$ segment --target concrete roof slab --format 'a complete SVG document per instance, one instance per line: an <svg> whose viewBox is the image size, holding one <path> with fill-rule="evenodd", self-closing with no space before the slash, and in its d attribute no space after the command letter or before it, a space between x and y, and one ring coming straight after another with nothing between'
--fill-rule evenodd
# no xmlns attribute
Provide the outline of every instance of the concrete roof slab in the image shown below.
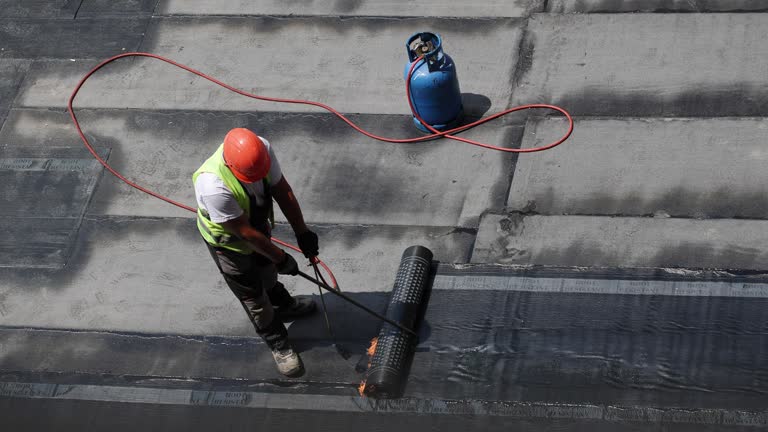
<svg viewBox="0 0 768 432"><path fill-rule="evenodd" d="M238 88L267 96L316 100L332 106L341 112L391 114L406 114L410 112L404 93L403 69L407 60L404 43L412 33L428 29L443 35L445 51L455 59L459 77L472 77L472 85L465 85L462 91L485 97L493 111L507 106L512 91L510 82L517 60L517 50L523 22L518 19L457 19L309 18L231 17L227 18L152 18L142 50L165 56L202 71ZM77 105L81 107L249 111L320 111L314 107L259 102L237 95L157 60L144 59L109 67L110 73L88 82L78 98ZM71 90L88 69L85 65L62 62L33 67L29 86L24 87L21 106L62 107Z"/></svg>
<svg viewBox="0 0 768 432"><path fill-rule="evenodd" d="M676 217L719 218L768 218L768 204L762 187L768 180L764 167L767 156L764 143L768 140L768 120L762 118L724 119L577 119L574 133L565 144L546 152L520 158L517 163L507 205L508 210L550 215L569 214L640 216L664 213ZM539 146L556 139L567 123L561 118L540 118L528 122L522 147Z"/></svg>
<svg viewBox="0 0 768 432"><path fill-rule="evenodd" d="M0 59L0 127L2 127L9 109L11 108L22 82L27 72L31 62L26 60L4 59Z"/></svg>
<svg viewBox="0 0 768 432"><path fill-rule="evenodd" d="M0 326L84 329L154 333L243 336L253 335L253 329L241 307L219 274L196 228L194 218L85 218L68 264L61 270L0 268L0 291L3 295L3 312L0 316ZM433 249L436 259L445 262L466 262L474 236L470 233L447 228L336 226L315 228L320 237L321 257L328 261L344 292L391 292L402 251L412 244L422 244ZM335 299L328 298L330 312L345 316L344 322L365 322L359 318L366 315ZM288 290L298 294L317 294L317 287L302 279L281 276ZM278 225L274 235L294 244L293 234L288 226ZM387 302L387 297L372 296L374 303L370 305L383 312ZM313 324L315 335L323 328L320 320ZM45 296L46 302L40 302L41 295ZM321 331L317 338L326 338Z"/></svg>
<svg viewBox="0 0 768 432"><path fill-rule="evenodd" d="M85 17L97 17L101 18L110 17L151 15L159 0L82 0L82 4L77 13L78 19Z"/></svg>
<svg viewBox="0 0 768 432"><path fill-rule="evenodd" d="M75 241L80 219L75 217L63 218L39 218L4 216L0 219L0 229L4 234L0 244L0 267L29 269L36 268L57 269L65 266ZM5 308L0 307L0 311Z"/></svg>
<svg viewBox="0 0 768 432"><path fill-rule="evenodd" d="M768 254L765 249L768 221L723 219L711 220L585 216L531 216L490 214L482 219L471 262L528 265L598 267L669 267L768 270Z"/></svg>
<svg viewBox="0 0 768 432"><path fill-rule="evenodd" d="M194 231L194 219L160 219L142 220L122 219L95 220L86 218L83 222L75 249L66 268L56 271L6 271L0 285L0 291L4 292L5 313L0 320L1 325L36 327L142 331L149 332L165 330L169 333L198 332L214 332L253 331L243 313L243 321L229 320L215 327L206 322L213 312L227 310L230 314L240 308L219 275L199 236ZM46 301L44 305L37 301L44 292ZM44 307L47 313L39 313L40 307Z"/></svg>
<svg viewBox="0 0 768 432"><path fill-rule="evenodd" d="M126 110L93 111L87 110L77 110L78 120L92 145L112 147L108 162L122 174L148 188L191 206L195 206L191 175L213 151L219 141L211 140L207 146L200 144L209 122L215 122L215 116L197 113L171 114L158 112L148 113ZM1 139L31 147L45 147L56 143L77 146L85 151L85 147L76 132L68 113L60 111L29 109L13 110L7 126L0 134ZM134 189L109 173L100 182L95 195L89 206L88 214L99 214L149 216L189 217L190 213ZM222 140L223 132L216 140Z"/></svg>
<svg viewBox="0 0 768 432"><path fill-rule="evenodd" d="M435 261L446 263L467 263L470 255L475 233L451 227L416 227L348 225L328 226L312 226L320 238L320 257L329 265L336 275L341 289L348 292L390 292L393 286L402 253L407 247L418 244L426 247L433 251ZM317 287L297 278L283 278L283 283L293 292L305 294L317 293ZM280 224L274 233L275 237L294 244L293 234L288 226Z"/></svg>
<svg viewBox="0 0 768 432"><path fill-rule="evenodd" d="M481 213L487 209L503 207L514 157L447 140L405 145L376 142L361 135L331 115L256 113L174 112L119 110L77 110L81 125L93 145L108 146L112 149L109 161L115 169L143 186L191 206L196 206L190 174L217 148L228 129L246 125L266 138L274 145L283 170L300 200L306 219L314 223L346 223L477 227ZM0 139L33 147L55 144L81 145L67 113L57 111L22 109L13 111ZM109 174L103 178L88 210L92 215L187 216L187 212L130 187ZM353 116L353 120L376 132L399 137L419 136L409 116ZM518 126L496 124L465 132L462 136L510 147L517 146L521 130ZM286 221L278 210L278 220Z"/></svg>
<svg viewBox="0 0 768 432"><path fill-rule="evenodd" d="M113 19L109 18L68 20L36 19L20 18L11 20L0 20L0 57L19 58L36 58L40 57L55 58L100 58L135 50L139 47L147 22L147 18L129 18Z"/></svg>
<svg viewBox="0 0 768 432"><path fill-rule="evenodd" d="M768 114L768 95L765 84L765 72L768 68L768 48L763 39L768 23L768 14L640 14L554 15L536 14L530 19L528 41L530 61L521 71L513 99L515 104L542 102L560 105L575 115L638 116L760 116Z"/></svg>
<svg viewBox="0 0 768 432"><path fill-rule="evenodd" d="M18 91L18 96L13 107L20 108L25 107L66 108L69 99L77 84L83 76L99 63L99 61L90 59L70 59L66 60L48 59L35 59L29 66L25 79ZM114 64L106 66L87 82L82 93L86 93L92 87L106 87L119 78L124 73L123 68L136 62L132 59L127 59L121 64ZM74 107L79 107L81 98L77 97L74 102Z"/></svg>
<svg viewBox="0 0 768 432"><path fill-rule="evenodd" d="M76 12L82 0L26 0L22 1L16 0L0 0L0 18L74 18Z"/></svg>
<svg viewBox="0 0 768 432"><path fill-rule="evenodd" d="M5 235L0 243L0 267L43 268L60 268L66 265L67 259L74 243L81 218L90 199L102 169L100 164L81 148L32 148L8 146L5 144L0 161L0 184L11 185L15 187L4 187L0 193L0 224Z"/></svg>
<svg viewBox="0 0 768 432"><path fill-rule="evenodd" d="M547 12L554 13L606 13L629 12L741 12L752 11L756 12L765 11L767 6L763 3L750 0L698 0L694 1L686 0L550 0L547 6Z"/></svg>
<svg viewBox="0 0 768 432"><path fill-rule="evenodd" d="M0 158L0 184L14 184L15 187L4 188L0 194L0 216L32 217L37 218L44 217L81 217L90 199L102 169L101 165L83 148L53 147L30 149L26 147L9 147L3 147L3 158Z"/></svg>
<svg viewBox="0 0 768 432"><path fill-rule="evenodd" d="M293 15L373 16L454 17L524 17L541 10L545 2L541 0L518 0L514 1L496 0L471 0L458 3L447 0L431 0L421 1L417 5L407 0L394 0L384 1L372 0L289 2L278 0L259 0L255 1L239 0L222 3L209 0L161 0L156 13L160 15Z"/></svg>

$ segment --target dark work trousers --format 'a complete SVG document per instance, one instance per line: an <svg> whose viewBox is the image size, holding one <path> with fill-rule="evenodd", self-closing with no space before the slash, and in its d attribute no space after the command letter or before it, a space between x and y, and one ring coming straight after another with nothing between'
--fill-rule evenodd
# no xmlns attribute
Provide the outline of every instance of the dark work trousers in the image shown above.
<svg viewBox="0 0 768 432"><path fill-rule="evenodd" d="M275 265L267 258L257 253L246 255L229 250L212 246L206 242L212 256L230 289L240 301L258 333L268 328L275 317L273 306L282 307L291 305L293 300L283 284L277 281L277 271Z"/></svg>

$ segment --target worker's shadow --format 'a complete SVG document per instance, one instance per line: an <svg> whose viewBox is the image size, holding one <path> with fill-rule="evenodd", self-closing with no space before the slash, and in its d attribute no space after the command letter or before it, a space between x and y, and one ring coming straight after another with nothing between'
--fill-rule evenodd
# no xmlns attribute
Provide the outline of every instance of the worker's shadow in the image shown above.
<svg viewBox="0 0 768 432"><path fill-rule="evenodd" d="M381 320L332 293L325 293L323 297L328 314L333 336L329 335L322 309L322 300L319 295L314 296L321 310L312 317L295 321L288 330L294 347L301 353L317 349L326 350L328 346L333 345L337 354L359 374L365 374L371 364L371 358L366 352L370 346L373 338L378 336L383 324ZM417 343L423 344L431 338L431 327L426 318L430 298L439 262L433 261L430 269L428 283L416 315ZM385 316L392 292L383 292L345 293L348 297L380 314ZM407 357L404 370L400 371L403 377L408 377L415 353L419 351L419 345L416 345Z"/></svg>
<svg viewBox="0 0 768 432"><path fill-rule="evenodd" d="M327 347L336 344L338 348L352 356L359 356L365 353L370 344L372 339L378 335L383 323L378 319L331 293L325 291L323 295L333 336L329 333L326 322L321 299L319 295L312 295L318 306L318 311L312 316L297 320L290 324L289 331L290 338L295 348L300 352L307 351L321 347ZM364 292L360 293L344 292L347 296L380 314L385 315L391 292ZM429 339L431 333L429 323L423 318L424 310L428 301L428 297L424 301L418 324L418 340L420 344ZM425 294L429 297L429 291Z"/></svg>

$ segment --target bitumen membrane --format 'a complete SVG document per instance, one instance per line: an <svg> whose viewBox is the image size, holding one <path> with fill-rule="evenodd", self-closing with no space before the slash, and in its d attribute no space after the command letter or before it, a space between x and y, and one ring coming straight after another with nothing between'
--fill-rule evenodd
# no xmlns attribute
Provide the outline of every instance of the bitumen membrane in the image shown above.
<svg viewBox="0 0 768 432"><path fill-rule="evenodd" d="M766 407L768 263L762 163L766 156L766 6L759 2L658 0L405 2L352 1L68 0L0 0L0 227L5 234L0 242L0 413L8 430L378 430L749 431L768 427ZM111 55L138 50L167 56L249 92L329 103L373 133L396 137L416 137L403 83L407 37L424 29L439 33L456 64L467 121L523 103L556 103L574 115L575 132L563 145L541 153L513 155L442 139L407 145L383 143L362 136L330 114L311 107L266 103L243 98L158 60L131 58L112 63L89 80L74 103L82 128L100 156L131 180L188 205L194 204L191 175L232 127L247 126L269 139L344 293L381 314L386 310L402 251L418 243L434 251L434 274L403 396L389 401L358 396L368 359L365 352L382 323L331 294L324 295L334 336L329 336L322 313L289 324L289 334L305 362L306 374L292 379L278 375L270 354L222 279L197 232L193 214L132 189L104 170L83 146L65 109L71 90L89 69ZM564 118L537 110L513 114L460 135L509 148L531 148L558 139L568 127ZM319 299L318 288L303 279L282 277L289 291ZM290 226L278 211L275 236L293 242Z"/></svg>

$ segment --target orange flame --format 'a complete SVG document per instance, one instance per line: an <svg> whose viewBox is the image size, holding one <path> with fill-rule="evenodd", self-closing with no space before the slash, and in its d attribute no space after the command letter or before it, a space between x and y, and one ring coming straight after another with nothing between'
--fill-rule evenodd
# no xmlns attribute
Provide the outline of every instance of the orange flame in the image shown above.
<svg viewBox="0 0 768 432"><path fill-rule="evenodd" d="M369 348L367 350L367 354L369 357L369 368L370 366L370 361L372 358L375 352L376 346L377 348L378 337L374 337L371 341Z"/></svg>
<svg viewBox="0 0 768 432"><path fill-rule="evenodd" d="M370 345L366 352L369 358L368 361L368 368L370 368L373 356L374 356L375 350L377 346L378 337L374 337L371 341ZM366 385L366 380L364 379L359 386L358 389L360 396L365 396L364 392Z"/></svg>

